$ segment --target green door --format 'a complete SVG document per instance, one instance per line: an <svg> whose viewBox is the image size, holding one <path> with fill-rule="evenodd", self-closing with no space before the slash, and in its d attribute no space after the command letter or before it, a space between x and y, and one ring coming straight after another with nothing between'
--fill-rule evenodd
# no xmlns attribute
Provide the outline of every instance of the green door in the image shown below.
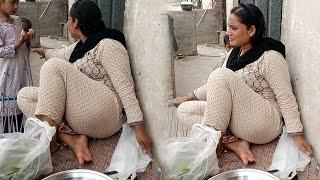
<svg viewBox="0 0 320 180"><path fill-rule="evenodd" d="M280 40L281 34L281 30L282 10L282 4L283 0L239 0L239 3L250 3L255 5L260 8L264 15L265 20L267 25L267 34L265 34L269 37L271 37L277 40Z"/></svg>
<svg viewBox="0 0 320 180"><path fill-rule="evenodd" d="M106 27L107 27L120 30L121 32L123 29L124 12L125 8L125 0L91 0L94 2L100 7L102 13L103 19L105 23Z"/></svg>

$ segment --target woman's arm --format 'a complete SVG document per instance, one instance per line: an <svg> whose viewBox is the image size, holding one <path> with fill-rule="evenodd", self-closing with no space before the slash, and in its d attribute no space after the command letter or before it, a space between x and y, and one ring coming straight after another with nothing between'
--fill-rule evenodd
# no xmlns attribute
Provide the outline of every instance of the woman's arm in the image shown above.
<svg viewBox="0 0 320 180"><path fill-rule="evenodd" d="M130 64L128 54L125 48L117 41L109 39L105 39L100 42L99 53L99 58L103 66L106 70L109 76L116 91L119 96L123 106L126 113L127 119L128 124L134 128L135 134L137 141L141 147L143 152L145 153L151 154L151 146L152 142L147 133L144 126L143 121L143 117L138 100L135 93L134 84L131 74Z"/></svg>
<svg viewBox="0 0 320 180"><path fill-rule="evenodd" d="M264 70L266 79L269 83L275 95L285 122L287 133L293 136L293 138L300 150L301 150L306 154L310 156L312 155L312 148L309 142L304 138L303 133L303 126L300 119L300 114L298 108L297 102L293 92L290 80L290 76L287 63L283 57L280 53L274 51L270 51L265 54L266 62L267 62Z"/></svg>
<svg viewBox="0 0 320 180"><path fill-rule="evenodd" d="M275 95L276 99L278 103L287 128L287 133L295 133L302 132L303 128L302 124L300 120L300 114L298 108L297 102L293 92L290 80L290 76L287 63L281 54L275 51L269 51L264 54L265 62L264 71L266 80L269 84Z"/></svg>
<svg viewBox="0 0 320 180"><path fill-rule="evenodd" d="M202 101L206 101L207 97L207 88L205 83L204 85L203 85L200 87L194 90L193 93L196 99Z"/></svg>
<svg viewBox="0 0 320 180"><path fill-rule="evenodd" d="M178 97L168 101L168 104L171 105L178 106L182 103L187 101L191 101L196 100L206 101L206 84L204 84L204 85L194 90L195 91L188 92L186 96Z"/></svg>
<svg viewBox="0 0 320 180"><path fill-rule="evenodd" d="M55 58L63 59L64 60L68 61L71 55L71 54L77 43L77 42L69 46L64 48L56 49L49 49L44 51L44 55L46 59Z"/></svg>
<svg viewBox="0 0 320 180"><path fill-rule="evenodd" d="M105 39L100 42L98 49L99 59L103 66L106 70L116 91L119 96L127 116L127 122L130 124L144 121L143 120L143 117L138 100L135 93L134 84L131 74L130 64L128 54L125 48L117 41L109 39Z"/></svg>
<svg viewBox="0 0 320 180"><path fill-rule="evenodd" d="M207 89L206 84L205 84L191 92L189 92L186 96L178 97L168 101L168 103L173 105L176 106L177 106L184 102L189 101L195 100L206 101L207 97ZM218 63L214 68L215 71L218 68L225 67L226 65L226 63L231 51L227 54L227 55L222 58L221 57L221 62Z"/></svg>

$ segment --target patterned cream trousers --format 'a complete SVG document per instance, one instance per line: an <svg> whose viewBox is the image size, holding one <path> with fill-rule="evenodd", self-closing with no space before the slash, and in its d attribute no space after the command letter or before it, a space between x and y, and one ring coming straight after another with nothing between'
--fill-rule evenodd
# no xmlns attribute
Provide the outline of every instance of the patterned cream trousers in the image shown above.
<svg viewBox="0 0 320 180"><path fill-rule="evenodd" d="M74 131L78 134L83 134L90 137L101 138L105 138L111 136L120 129L125 120L122 111L122 105L115 93L111 90L101 81L96 81L88 77L71 64L63 60L57 58L53 58L45 62L40 71L40 87L27 87L22 89L18 95L18 104L20 108L27 117L33 117L39 115L46 115L61 125L63 116L65 116L65 120Z"/></svg>
<svg viewBox="0 0 320 180"><path fill-rule="evenodd" d="M252 143L259 144L267 143L275 139L281 133L283 122L274 102L269 101L265 99L259 94L252 90L244 81L241 77L232 71L226 68L221 68L212 72L207 83L207 101L189 101L181 104L178 109L178 119L189 129L194 123L203 123L225 133L228 127L233 135Z"/></svg>

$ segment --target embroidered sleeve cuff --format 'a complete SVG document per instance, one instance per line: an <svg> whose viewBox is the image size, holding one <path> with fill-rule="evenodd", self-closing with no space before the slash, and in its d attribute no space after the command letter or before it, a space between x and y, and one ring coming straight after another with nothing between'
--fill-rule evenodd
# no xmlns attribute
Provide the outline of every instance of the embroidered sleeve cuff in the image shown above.
<svg viewBox="0 0 320 180"><path fill-rule="evenodd" d="M1 48L0 53L1 58L13 58L15 55L15 51L14 44L10 44L12 45L5 46Z"/></svg>
<svg viewBox="0 0 320 180"><path fill-rule="evenodd" d="M193 93L197 99L201 101L205 101L207 97L205 96L207 96L206 91L206 84L194 90Z"/></svg>
<svg viewBox="0 0 320 180"><path fill-rule="evenodd" d="M140 109L138 107L140 106L135 106L137 107L133 107L131 108L125 109L127 121L129 125L133 123L139 123L143 122L143 115Z"/></svg>
<svg viewBox="0 0 320 180"><path fill-rule="evenodd" d="M45 50L45 56L47 60L51 58L52 58L53 54L52 56L54 50L52 49L49 49Z"/></svg>
<svg viewBox="0 0 320 180"><path fill-rule="evenodd" d="M195 97L199 100L199 98L200 98L198 93L197 90L197 89L192 92Z"/></svg>
<svg viewBox="0 0 320 180"><path fill-rule="evenodd" d="M192 95L197 99L195 100L199 100L199 99L196 95L194 91L192 91Z"/></svg>
<svg viewBox="0 0 320 180"><path fill-rule="evenodd" d="M295 132L293 133L288 133L288 135L292 136L299 135L303 135L303 132Z"/></svg>
<svg viewBox="0 0 320 180"><path fill-rule="evenodd" d="M143 120L142 122L134 122L128 124L130 125L128 126L133 127L137 125L144 124Z"/></svg>
<svg viewBox="0 0 320 180"><path fill-rule="evenodd" d="M288 135L289 134L293 134L303 132L303 126L301 122L300 123L300 119L291 119L293 120L288 121L290 120L285 121L285 123Z"/></svg>

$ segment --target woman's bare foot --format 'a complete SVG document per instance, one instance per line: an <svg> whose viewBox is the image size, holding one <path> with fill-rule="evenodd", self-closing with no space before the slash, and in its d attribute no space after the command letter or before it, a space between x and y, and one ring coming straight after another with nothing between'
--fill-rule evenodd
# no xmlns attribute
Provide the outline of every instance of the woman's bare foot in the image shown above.
<svg viewBox="0 0 320 180"><path fill-rule="evenodd" d="M222 145L222 142L220 141L217 146L216 151L217 156L220 156L224 151L224 149Z"/></svg>
<svg viewBox="0 0 320 180"><path fill-rule="evenodd" d="M53 153L57 151L58 149L58 145L56 141L51 141L50 144L50 152Z"/></svg>
<svg viewBox="0 0 320 180"><path fill-rule="evenodd" d="M253 163L255 160L254 156L251 150L250 151L250 146L249 142L246 141L241 139L239 139L233 142L224 144L225 147L231 150L237 154L237 155L242 161L244 165L248 165L249 163Z"/></svg>
<svg viewBox="0 0 320 180"><path fill-rule="evenodd" d="M79 162L80 165L82 165L86 162L91 162L93 159L91 152L88 146L88 137L84 135L71 135L63 133L60 133L59 135L61 140L64 142L71 148Z"/></svg>
<svg viewBox="0 0 320 180"><path fill-rule="evenodd" d="M49 117L45 115L37 115L35 116L43 121L45 121L49 123L49 125L57 128L60 125L54 121L54 120ZM50 152L53 153L57 151L58 149L57 137L57 133L56 132L52 139L50 143Z"/></svg>

